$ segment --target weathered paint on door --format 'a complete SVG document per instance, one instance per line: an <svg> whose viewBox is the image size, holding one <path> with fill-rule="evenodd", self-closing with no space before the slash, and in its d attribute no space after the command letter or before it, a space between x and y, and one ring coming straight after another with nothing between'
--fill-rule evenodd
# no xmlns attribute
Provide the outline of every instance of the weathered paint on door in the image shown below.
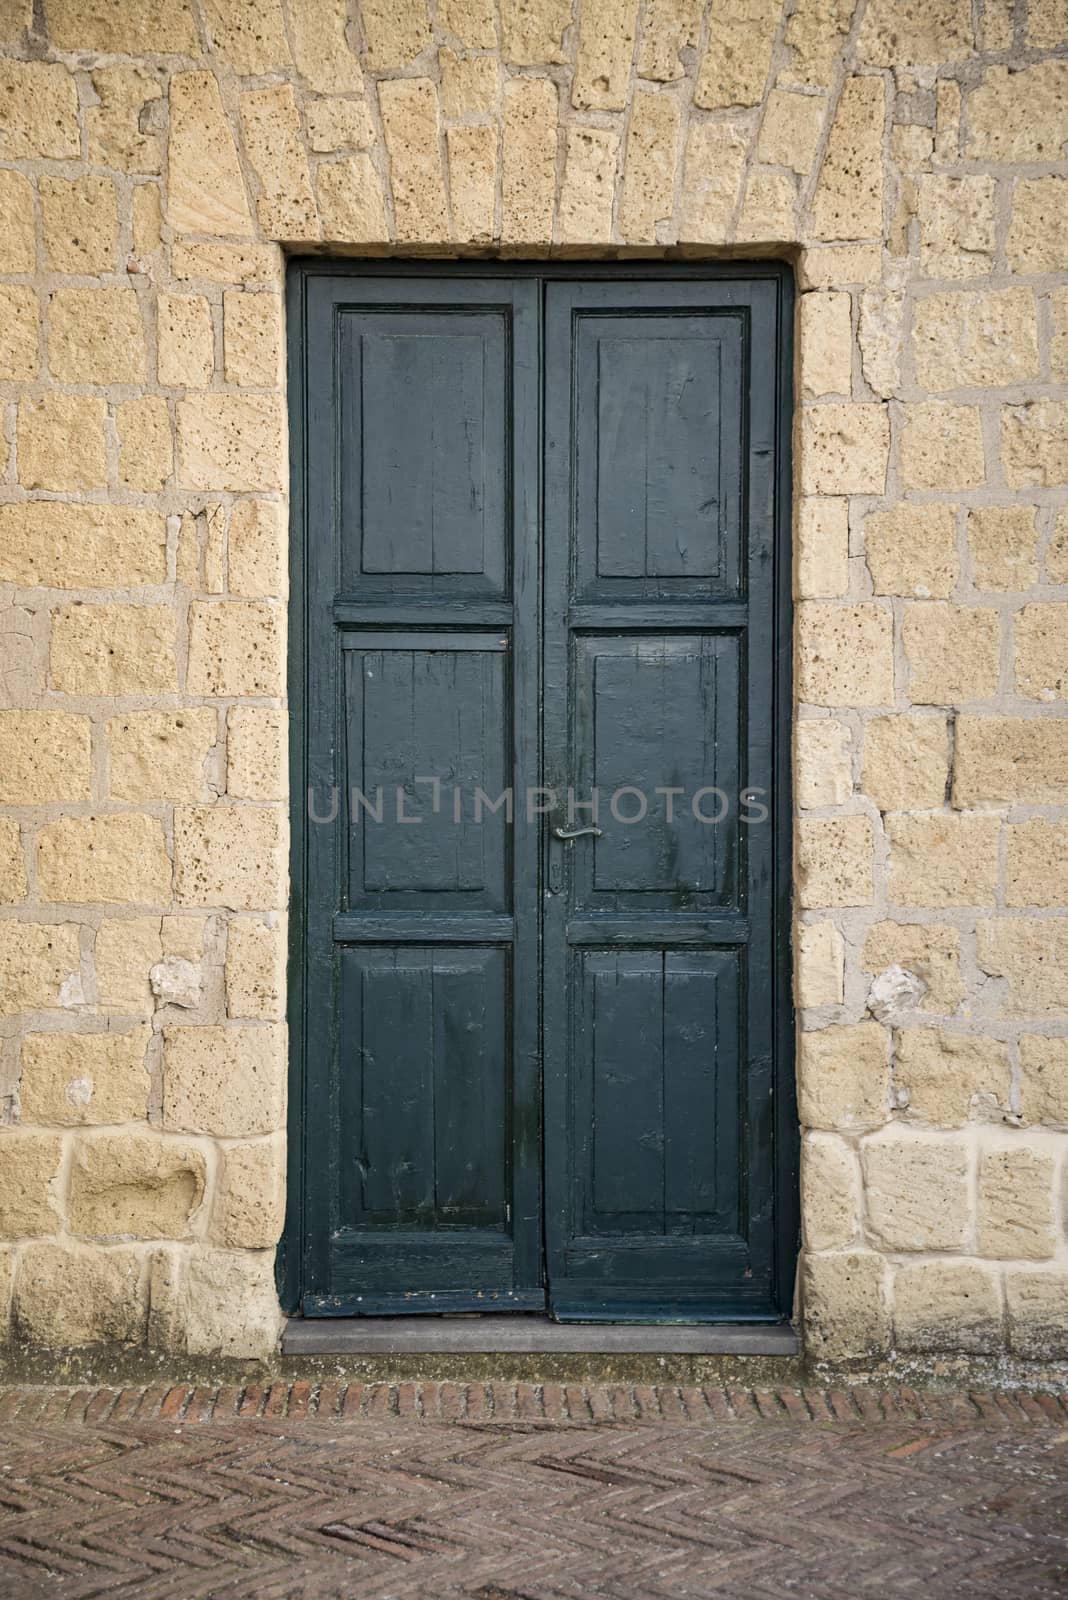
<svg viewBox="0 0 1068 1600"><path fill-rule="evenodd" d="M559 1319L769 1319L788 1314L796 1231L786 914L785 741L788 645L785 527L789 280L780 268L679 270L338 267L313 262L293 269L294 493L294 1179L282 1272L288 1304L312 1315L546 1307Z"/></svg>

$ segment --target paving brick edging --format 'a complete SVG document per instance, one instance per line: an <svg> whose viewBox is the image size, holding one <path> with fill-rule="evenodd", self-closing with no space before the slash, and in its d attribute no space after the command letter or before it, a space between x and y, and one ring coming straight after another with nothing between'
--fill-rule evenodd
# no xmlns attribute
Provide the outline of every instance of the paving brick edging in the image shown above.
<svg viewBox="0 0 1068 1600"><path fill-rule="evenodd" d="M116 1389L22 1387L0 1391L0 1423L113 1425L162 1421L184 1424L256 1419L351 1421L392 1418L410 1421L497 1424L649 1422L687 1423L752 1422L850 1424L912 1421L945 1426L1043 1424L1068 1425L1068 1395L1018 1390L935 1393L905 1387L829 1389L729 1389L707 1386L425 1382L317 1383L298 1381L213 1387L182 1384Z"/></svg>

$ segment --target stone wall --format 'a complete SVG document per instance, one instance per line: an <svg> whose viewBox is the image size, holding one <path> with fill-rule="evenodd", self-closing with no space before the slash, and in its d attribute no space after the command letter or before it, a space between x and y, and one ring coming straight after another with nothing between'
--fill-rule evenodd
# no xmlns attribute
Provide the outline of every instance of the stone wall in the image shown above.
<svg viewBox="0 0 1068 1600"><path fill-rule="evenodd" d="M1049 0L673 0L316 0L0 0L0 684L0 1094L0 1307L22 1338L53 1346L103 1340L238 1355L269 1351L280 1321L271 1275L284 1189L286 407L282 355L283 245L383 254L795 256L800 295L796 496L797 940L805 1253L801 1280L810 1349L835 1357L888 1349L1064 1350L1068 1308L1063 1170L1068 1134L1068 393L1068 172L1068 5Z"/></svg>

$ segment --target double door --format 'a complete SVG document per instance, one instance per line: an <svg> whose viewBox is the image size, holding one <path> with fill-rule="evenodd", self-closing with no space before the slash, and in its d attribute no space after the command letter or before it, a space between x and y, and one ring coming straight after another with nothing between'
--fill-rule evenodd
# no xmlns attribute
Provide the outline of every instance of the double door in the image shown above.
<svg viewBox="0 0 1068 1600"><path fill-rule="evenodd" d="M777 266L739 272L359 267L308 263L294 268L289 305L294 407L292 1180L283 1270L289 1304L309 1316L522 1309L582 1320L774 1320L788 1314L796 1238L795 1123L791 1090L784 753L789 641L784 563L789 282Z"/></svg>

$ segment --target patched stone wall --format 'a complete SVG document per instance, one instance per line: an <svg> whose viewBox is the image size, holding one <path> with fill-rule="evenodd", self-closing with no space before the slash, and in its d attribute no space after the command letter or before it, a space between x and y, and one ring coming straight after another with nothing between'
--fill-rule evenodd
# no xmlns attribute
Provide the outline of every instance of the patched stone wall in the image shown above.
<svg viewBox="0 0 1068 1600"><path fill-rule="evenodd" d="M207 1353L268 1352L280 1326L272 1274L284 1189L286 816L285 687L286 458L280 246L381 254L793 256L800 286L796 432L797 950L805 1247L801 1286L810 1349L835 1357L898 1349L1064 1353L1068 1312L1064 1164L1068 1133L1068 263L1068 7L1052 0L435 0L0 0L0 1093L0 1308L20 1337L53 1346L106 1340Z"/></svg>

